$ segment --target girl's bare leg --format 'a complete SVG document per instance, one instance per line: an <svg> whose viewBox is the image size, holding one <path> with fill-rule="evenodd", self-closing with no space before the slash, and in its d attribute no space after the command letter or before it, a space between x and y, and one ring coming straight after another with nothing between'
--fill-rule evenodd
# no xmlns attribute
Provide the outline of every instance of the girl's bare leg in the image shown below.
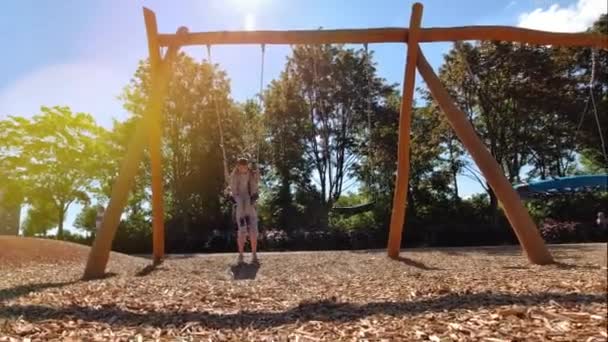
<svg viewBox="0 0 608 342"><path fill-rule="evenodd" d="M252 253L252 257L253 261L257 261L257 230L253 230L253 228L249 234L250 241Z"/></svg>
<svg viewBox="0 0 608 342"><path fill-rule="evenodd" d="M244 256L244 252L247 236L247 227L244 223L244 219L240 219L238 223L239 225L237 233L237 245L239 254L238 261L242 263Z"/></svg>

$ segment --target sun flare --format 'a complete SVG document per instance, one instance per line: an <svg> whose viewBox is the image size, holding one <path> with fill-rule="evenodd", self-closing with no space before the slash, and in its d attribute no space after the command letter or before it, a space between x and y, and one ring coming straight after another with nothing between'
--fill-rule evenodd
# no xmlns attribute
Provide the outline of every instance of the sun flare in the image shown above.
<svg viewBox="0 0 608 342"><path fill-rule="evenodd" d="M232 0L234 4L238 9L245 10L251 10L259 7L259 5L264 1L262 0Z"/></svg>
<svg viewBox="0 0 608 342"><path fill-rule="evenodd" d="M246 31L251 31L255 29L255 18L254 14L250 13L248 13L245 17L244 26Z"/></svg>

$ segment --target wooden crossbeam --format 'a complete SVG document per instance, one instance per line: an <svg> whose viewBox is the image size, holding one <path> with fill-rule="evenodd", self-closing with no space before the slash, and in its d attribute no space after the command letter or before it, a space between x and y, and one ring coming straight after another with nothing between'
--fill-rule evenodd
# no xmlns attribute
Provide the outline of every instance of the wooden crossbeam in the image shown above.
<svg viewBox="0 0 608 342"><path fill-rule="evenodd" d="M312 30L272 31L235 31L193 32L182 35L174 34L158 34L158 42L160 46L179 45L183 46L200 45L257 44L352 44L375 43L408 43L410 28L371 28L369 29ZM488 40L509 41L533 44L564 46L584 46L600 48L608 48L608 35L585 33L559 33L505 26L466 26L464 27L421 28L419 42L423 43L434 42L446 42L464 40Z"/></svg>

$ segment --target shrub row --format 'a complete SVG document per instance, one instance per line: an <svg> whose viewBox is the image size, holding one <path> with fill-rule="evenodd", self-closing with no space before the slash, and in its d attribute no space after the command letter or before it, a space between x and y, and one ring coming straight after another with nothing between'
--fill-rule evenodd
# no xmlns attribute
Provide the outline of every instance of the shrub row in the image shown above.
<svg viewBox="0 0 608 342"><path fill-rule="evenodd" d="M289 232L271 229L261 231L259 238L259 249L266 251L331 250L348 250L384 248L387 240L387 232L382 230L367 230L363 229L348 231L339 230L307 231L300 230ZM425 246L471 246L513 244L518 242L508 224L494 230L486 225L471 225L457 224L452 225L410 226L405 228L403 243L404 247ZM568 221L564 222L546 219L539 226L542 237L549 243L608 242L608 231L594 225ZM204 237L200 236L194 239L185 240L179 236L170 238L166 248L169 253L220 252L231 252L235 250L235 231L220 231L216 230ZM151 236L150 232L129 231L117 234L113 246L116 251L137 254L151 252ZM69 235L66 239L90 245L92 239Z"/></svg>

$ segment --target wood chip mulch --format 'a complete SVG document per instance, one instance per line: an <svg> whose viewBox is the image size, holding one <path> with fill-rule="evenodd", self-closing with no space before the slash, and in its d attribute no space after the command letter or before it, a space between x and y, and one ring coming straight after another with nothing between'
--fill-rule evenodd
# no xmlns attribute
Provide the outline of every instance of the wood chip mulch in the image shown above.
<svg viewBox="0 0 608 342"><path fill-rule="evenodd" d="M530 266L517 246L501 247L403 250L401 260L390 260L381 252L262 253L260 267L250 264L235 266L236 255L193 255L173 256L154 269L146 259L113 253L106 278L92 281L80 281L88 249L79 245L30 239L0 238L0 341L47 341L56 340L110 341L184 340L205 341L586 341L607 341L607 244L565 245L549 247L558 263L548 266ZM20 244L39 246L24 254L9 250Z"/></svg>

